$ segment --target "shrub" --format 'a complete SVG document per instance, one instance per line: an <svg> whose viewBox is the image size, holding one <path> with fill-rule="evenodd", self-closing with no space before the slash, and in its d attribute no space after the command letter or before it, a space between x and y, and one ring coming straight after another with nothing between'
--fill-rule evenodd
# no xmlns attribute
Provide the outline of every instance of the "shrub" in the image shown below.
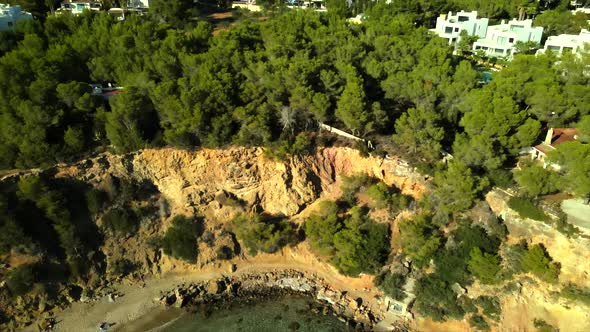
<svg viewBox="0 0 590 332"><path fill-rule="evenodd" d="M139 265L138 263L130 261L130 260L124 258L114 261L109 267L110 271L113 275L120 276L124 276L129 274L133 272L138 269Z"/></svg>
<svg viewBox="0 0 590 332"><path fill-rule="evenodd" d="M583 289L576 286L572 284L568 284L561 291L560 295L568 299L581 302L590 307L590 289Z"/></svg>
<svg viewBox="0 0 590 332"><path fill-rule="evenodd" d="M6 284L9 289L14 296L17 296L25 294L30 291L35 281L34 271L32 265L22 265L10 271L6 280Z"/></svg>
<svg viewBox="0 0 590 332"><path fill-rule="evenodd" d="M297 242L297 233L295 227L288 221L275 218L273 219L264 219L259 215L253 215L241 214L234 219L232 223L233 230L248 250L251 255L255 255L259 252L269 253L273 253L288 244L293 244Z"/></svg>
<svg viewBox="0 0 590 332"><path fill-rule="evenodd" d="M499 273L501 270L500 264L498 256L493 254L483 253L479 247L471 249L470 255L470 259L468 263L468 267L470 272L478 278L482 283L487 284L491 284L495 283L499 281Z"/></svg>
<svg viewBox="0 0 590 332"><path fill-rule="evenodd" d="M381 275L376 279L376 283L381 290L388 296L396 300L401 301L406 297L406 293L402 290L406 282L406 277L399 273L386 273L388 274Z"/></svg>
<svg viewBox="0 0 590 332"><path fill-rule="evenodd" d="M100 212L103 208L108 199L107 194L103 191L95 189L90 189L85 193L88 210L91 214L91 215L95 215Z"/></svg>
<svg viewBox="0 0 590 332"><path fill-rule="evenodd" d="M340 188L342 192L341 199L346 202L351 206L355 205L356 201L356 193L364 187L371 185L375 180L364 174L356 174L349 176L342 176L342 183Z"/></svg>
<svg viewBox="0 0 590 332"><path fill-rule="evenodd" d="M457 300L457 294L453 291L448 283L441 279L436 275L430 274L417 281L414 291L416 297L416 301L414 306L416 310L420 315L431 318L436 321L442 321L448 318L456 319L460 319L464 316L465 312Z"/></svg>
<svg viewBox="0 0 590 332"><path fill-rule="evenodd" d="M533 323L538 332L559 332L559 329L549 324L545 321L541 319L534 319Z"/></svg>
<svg viewBox="0 0 590 332"><path fill-rule="evenodd" d="M138 225L134 214L129 213L127 210L120 208L113 208L104 214L102 218L103 225L108 229L116 233L124 235L136 233Z"/></svg>
<svg viewBox="0 0 590 332"><path fill-rule="evenodd" d="M530 200L525 198L519 197L512 197L508 202L509 207L514 210L523 218L528 218L541 221L547 221L548 217L543 211L543 210L536 205Z"/></svg>
<svg viewBox="0 0 590 332"><path fill-rule="evenodd" d="M183 216L175 216L172 221L172 224L163 237L158 238L154 241L157 246L163 249L164 253L172 257L190 262L194 262L198 255L197 240L202 231L202 226L196 221Z"/></svg>
<svg viewBox="0 0 590 332"><path fill-rule="evenodd" d="M413 263L418 267L427 265L439 247L441 240L437 228L432 225L431 216L422 214L424 215L419 215L410 220L404 221L399 224L400 234L400 240L403 252L412 259Z"/></svg>
<svg viewBox="0 0 590 332"><path fill-rule="evenodd" d="M499 319L501 312L501 308L500 303L498 297L486 296L480 296L475 300L476 304L482 308L484 314L489 317L495 320Z"/></svg>
<svg viewBox="0 0 590 332"><path fill-rule="evenodd" d="M490 326L489 325L486 321L483 316L479 315L473 315L469 320L470 325L475 329L479 331L485 331L489 330Z"/></svg>
<svg viewBox="0 0 590 332"><path fill-rule="evenodd" d="M541 245L537 244L527 249L527 250L522 257L521 264L522 271L531 272L541 279L547 282L554 283L558 280L559 270L557 266L552 261L550 256L546 253L545 248Z"/></svg>
<svg viewBox="0 0 590 332"><path fill-rule="evenodd" d="M385 262L389 254L390 249L389 242L389 230L388 225L375 223L366 216L366 211L357 207L351 209L350 214L344 217L340 217L336 214L337 206L333 203L328 205L324 211L328 215L313 215L306 221L305 226L306 235L313 249L317 251L322 255L329 257L332 264L341 272L348 275L357 275L362 272L371 273L376 273Z"/></svg>
<svg viewBox="0 0 590 332"><path fill-rule="evenodd" d="M369 207L378 209L387 208L392 212L396 212L400 210L408 207L412 199L408 196L404 195L400 193L383 182L380 182L367 188L366 193L370 200L369 203Z"/></svg>

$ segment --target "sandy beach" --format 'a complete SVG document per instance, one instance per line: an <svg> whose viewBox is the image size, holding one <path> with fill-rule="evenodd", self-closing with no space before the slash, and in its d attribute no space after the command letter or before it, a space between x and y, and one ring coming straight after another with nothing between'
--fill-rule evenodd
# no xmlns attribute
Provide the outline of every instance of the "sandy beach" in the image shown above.
<svg viewBox="0 0 590 332"><path fill-rule="evenodd" d="M88 303L75 302L65 310L56 314L58 323L55 327L55 331L74 332L96 332L102 321L116 324L109 331L117 331L142 332L149 331L183 314L185 310L163 307L153 299L160 297L162 292L166 292L184 283L198 282L229 275L228 270L229 263L188 273L170 273L157 277L145 279L145 288L138 284L131 285L121 284L113 287L124 296L118 298L113 302L109 302L106 296L94 302ZM334 288L365 299L368 306L377 309L382 305L373 298L380 293L372 287L372 276L362 276L358 278L351 278L341 275L330 266L315 259L311 260L300 253L288 250L282 255L260 255L250 260L236 260L231 263L237 264L237 271L232 274L237 275L244 273L260 273L290 269L296 270L306 273L313 273L322 278ZM38 327L34 324L28 327L25 331L36 332Z"/></svg>

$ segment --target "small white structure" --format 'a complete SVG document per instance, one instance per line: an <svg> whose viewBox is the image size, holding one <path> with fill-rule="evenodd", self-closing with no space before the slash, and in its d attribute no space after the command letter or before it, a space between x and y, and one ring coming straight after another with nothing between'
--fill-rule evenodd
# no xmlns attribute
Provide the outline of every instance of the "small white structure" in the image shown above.
<svg viewBox="0 0 590 332"><path fill-rule="evenodd" d="M69 12L72 14L77 15L81 14L86 10L90 10L99 11L101 8L101 4L95 1L70 1L62 3L60 8L56 12L56 14L60 14L65 12Z"/></svg>
<svg viewBox="0 0 590 332"><path fill-rule="evenodd" d="M477 11L468 12L462 11L453 15L451 11L447 14L442 14L437 18L436 27L430 30L441 37L448 39L450 45L451 44L459 40L461 31L465 30L469 36L478 36L482 38L486 37L486 32L488 28L488 18L477 18Z"/></svg>
<svg viewBox="0 0 590 332"><path fill-rule="evenodd" d="M17 21L22 20L33 20L32 14L21 10L21 6L13 6L6 4L0 4L0 31L12 30L16 25Z"/></svg>
<svg viewBox="0 0 590 332"><path fill-rule="evenodd" d="M128 8L149 8L150 4L150 0L128 0Z"/></svg>
<svg viewBox="0 0 590 332"><path fill-rule="evenodd" d="M531 157L534 160L538 160L543 163L544 168L550 167L556 170L561 169L560 165L548 162L546 158L548 153L557 149L559 145L568 142L576 141L578 138L578 130L575 128L549 128L546 135L545 139L542 143L535 146L530 149Z"/></svg>
<svg viewBox="0 0 590 332"><path fill-rule="evenodd" d="M548 50L556 54L560 55L564 53L568 53L579 54L587 50L588 47L590 47L590 30L582 29L579 35L563 34L556 36L549 36L545 43L544 48L537 51L537 54L545 53Z"/></svg>
<svg viewBox="0 0 590 332"><path fill-rule="evenodd" d="M507 23L503 19L500 25L489 26L485 38L479 40L474 43L473 48L474 51L482 50L489 56L505 57L510 58L514 52L514 45L518 42L528 42L530 41L540 43L543 32L543 27L533 27L531 19L519 21L519 20L514 19Z"/></svg>

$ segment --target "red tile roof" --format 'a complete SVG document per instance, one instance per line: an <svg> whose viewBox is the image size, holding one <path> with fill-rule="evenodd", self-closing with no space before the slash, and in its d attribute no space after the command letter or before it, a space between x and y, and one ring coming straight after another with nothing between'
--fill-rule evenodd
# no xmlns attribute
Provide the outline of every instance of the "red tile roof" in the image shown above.
<svg viewBox="0 0 590 332"><path fill-rule="evenodd" d="M575 137L577 134L577 129L575 128L554 128L553 131L553 135L551 141L551 147L555 147L560 144L571 141L575 141Z"/></svg>

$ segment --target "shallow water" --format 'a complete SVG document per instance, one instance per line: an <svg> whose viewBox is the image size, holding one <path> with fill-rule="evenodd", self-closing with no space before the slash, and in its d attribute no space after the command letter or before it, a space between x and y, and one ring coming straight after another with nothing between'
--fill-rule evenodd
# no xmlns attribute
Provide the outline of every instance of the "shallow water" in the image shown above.
<svg viewBox="0 0 590 332"><path fill-rule="evenodd" d="M309 312L306 306L310 299L297 296L288 296L276 300L255 304L239 304L228 310L214 312L208 317L201 313L184 315L160 330L167 332L192 332L197 331L201 332L208 331L214 332L231 331L254 331L258 332L265 331L273 332L278 331L294 331L317 332L348 331L347 325L331 315L326 316Z"/></svg>

